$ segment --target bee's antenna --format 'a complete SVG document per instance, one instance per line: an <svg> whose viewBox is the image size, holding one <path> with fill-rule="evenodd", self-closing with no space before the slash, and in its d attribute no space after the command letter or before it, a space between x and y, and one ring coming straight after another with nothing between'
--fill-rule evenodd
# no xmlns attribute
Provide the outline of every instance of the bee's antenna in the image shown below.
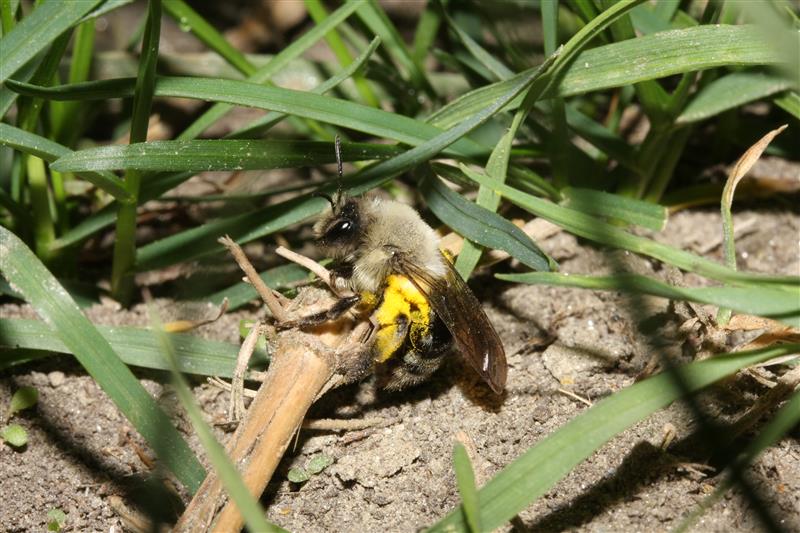
<svg viewBox="0 0 800 533"><path fill-rule="evenodd" d="M341 187L341 181L343 178L343 168L341 154L341 143L339 135L335 135L335 154L337 162L338 177L340 181L340 189Z"/></svg>

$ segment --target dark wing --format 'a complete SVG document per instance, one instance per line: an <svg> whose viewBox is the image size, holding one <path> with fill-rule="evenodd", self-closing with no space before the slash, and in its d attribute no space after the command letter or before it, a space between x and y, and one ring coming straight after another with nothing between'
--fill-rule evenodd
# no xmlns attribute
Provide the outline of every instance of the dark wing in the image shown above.
<svg viewBox="0 0 800 533"><path fill-rule="evenodd" d="M505 387L507 372L507 365L501 340L482 308L480 303L448 259L443 254L442 259L448 268L444 278L436 277L419 265L396 256L397 261L395 269L401 274L407 276L428 299L434 311L441 319L451 334L459 350L468 362L491 388L496 394L501 394Z"/></svg>

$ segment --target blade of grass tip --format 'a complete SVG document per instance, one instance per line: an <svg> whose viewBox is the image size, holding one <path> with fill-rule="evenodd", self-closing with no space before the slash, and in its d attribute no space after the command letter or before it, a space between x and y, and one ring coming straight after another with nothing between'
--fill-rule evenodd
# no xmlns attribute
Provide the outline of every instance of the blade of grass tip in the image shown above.
<svg viewBox="0 0 800 533"><path fill-rule="evenodd" d="M131 170L126 173L125 186L130 198L119 203L112 265L111 288L112 295L120 302L127 304L131 298L134 286L133 270L136 260L136 246L135 237L140 188L142 175L139 170ZM160 37L161 11L161 0L149 0L147 19L142 42L142 53L136 83L131 121L130 144L146 141L151 107L154 92Z"/></svg>
<svg viewBox="0 0 800 533"><path fill-rule="evenodd" d="M336 30L332 29L325 37L329 47L333 52L339 63L342 67L347 68L355 61ZM366 104L372 107L380 107L380 103L371 88L366 78L362 74L353 75L353 81L361 97ZM329 15L323 4L318 0L305 0L305 5L309 14L316 24L321 24L326 20Z"/></svg>
<svg viewBox="0 0 800 533"><path fill-rule="evenodd" d="M686 124L708 119L730 109L736 108L750 102L763 99L791 88L796 84L786 78L772 73L743 71L731 73L715 80L704 87L684 109L675 120L675 124Z"/></svg>
<svg viewBox="0 0 800 533"><path fill-rule="evenodd" d="M169 365L172 375L174 388L207 455L229 496L236 504L247 526L251 531L276 532L284 530L266 521L265 514L256 497L249 492L240 474L226 453L224 447L217 441L208 425L203 418L203 414L197 405L187 382L180 372L175 350L164 330L160 320L152 306L148 304L148 313L153 333L160 346L162 355Z"/></svg>
<svg viewBox="0 0 800 533"><path fill-rule="evenodd" d="M478 491L481 523L487 532L498 528L544 494L579 464L612 438L639 421L679 399L682 393L670 375L663 373L630 386L598 402L528 450L501 471ZM695 392L743 368L785 354L795 353L800 349L800 345L795 344L743 352L720 354L713 358L691 363L678 369L690 392ZM461 509L457 508L430 528L429 532L463 531L466 527Z"/></svg>
<svg viewBox="0 0 800 533"><path fill-rule="evenodd" d="M733 219L731 209L736 187L741 180L758 160L763 152L777 135L789 126L784 125L776 129L772 130L751 146L738 160L730 172L725 184L721 200L721 211L723 235L723 247L725 264L733 270L737 270ZM727 324L731 317L731 310L727 308L719 308L716 318L717 322L722 325Z"/></svg>
<svg viewBox="0 0 800 533"><path fill-rule="evenodd" d="M358 6L354 4L345 4L335 11L324 21L316 26L294 41L276 55L265 65L258 70L246 80L252 83L263 84L269 81L273 75L286 66L289 62L302 54L312 46L328 32L352 14ZM194 139L234 107L228 103L217 103L186 128L177 138L181 140Z"/></svg>
<svg viewBox="0 0 800 533"><path fill-rule="evenodd" d="M210 49L214 51L235 68L247 77L253 75L257 69L242 53L231 45L214 27L182 0L163 0L164 11L175 20L183 31L189 31Z"/></svg>
<svg viewBox="0 0 800 533"><path fill-rule="evenodd" d="M647 294L674 300L683 300L723 307L729 307L743 313L773 318L793 327L800 327L800 290L789 291L760 286L756 287L676 287L645 276L633 274L618 274L610 276L586 276L571 274L561 274L542 272L532 272L517 274L496 274L497 279L518 283L542 284L596 290L605 290Z"/></svg>
<svg viewBox="0 0 800 533"><path fill-rule="evenodd" d="M453 462L458 488L461 498L461 509L464 514L465 521L468 527L468 531L475 533L480 533L485 530L481 528L478 500L478 496L473 469L465 447L460 443L456 443L453 452Z"/></svg>
<svg viewBox="0 0 800 533"><path fill-rule="evenodd" d="M87 13L103 0L88 0L80 2L46 2L38 3L30 14L24 18L0 39L0 48L3 52L3 59L0 63L0 86L33 58L47 47L59 36L75 24Z"/></svg>
<svg viewBox="0 0 800 533"><path fill-rule="evenodd" d="M492 248L504 250L532 269L548 271L555 267L555 261L540 250L532 240L519 228L494 212L472 203L450 189L438 178L428 170L420 185L424 197L429 208L443 222L466 238Z"/></svg>
<svg viewBox="0 0 800 533"><path fill-rule="evenodd" d="M0 270L7 281L21 292L27 301L94 379L181 482L192 493L198 488L205 474L201 465L162 409L142 386L106 341L83 314L62 286L23 243L7 229L0 227Z"/></svg>
<svg viewBox="0 0 800 533"><path fill-rule="evenodd" d="M603 222L596 218L574 210L568 209L492 180L487 176L461 164L460 169L468 177L474 181L491 187L505 198L522 208L561 227L567 231L595 242L649 256L687 271L695 272L709 278L742 284L754 284L767 283L777 286L784 285L793 289L800 283L800 278L793 276L767 276L759 274L737 272L727 267L691 253L642 237L628 233L615 226Z"/></svg>
<svg viewBox="0 0 800 533"><path fill-rule="evenodd" d="M761 452L774 445L784 436L790 432L800 421L800 391L796 391L792 396L778 411L770 422L758 432L757 436L750 442L736 459L736 467L742 469L751 464ZM735 484L733 478L729 473L730 466L723 474L721 483L719 483L714 492L702 500L698 505L697 509L690 513L672 532L676 533L682 533L689 530L703 514L716 504Z"/></svg>

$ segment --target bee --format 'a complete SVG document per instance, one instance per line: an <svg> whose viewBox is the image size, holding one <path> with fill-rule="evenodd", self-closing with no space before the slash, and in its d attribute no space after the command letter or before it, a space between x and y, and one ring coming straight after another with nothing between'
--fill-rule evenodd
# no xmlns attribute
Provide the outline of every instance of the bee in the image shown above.
<svg viewBox="0 0 800 533"><path fill-rule="evenodd" d="M373 328L367 341L381 385L388 390L397 390L423 382L439 368L447 355L456 348L494 392L500 394L505 388L507 368L502 342L474 294L439 247L439 237L412 207L397 201L338 194L329 200L331 207L314 226L316 241L333 259L332 278L337 289L349 289L354 296L342 297L330 310L300 320L299 326L316 324L334 318L349 310L370 318Z"/></svg>

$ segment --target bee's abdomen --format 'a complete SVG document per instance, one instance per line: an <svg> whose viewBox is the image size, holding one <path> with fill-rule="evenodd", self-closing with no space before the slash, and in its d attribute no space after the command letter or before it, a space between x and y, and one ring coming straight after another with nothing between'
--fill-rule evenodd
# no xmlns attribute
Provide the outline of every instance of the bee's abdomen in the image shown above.
<svg viewBox="0 0 800 533"><path fill-rule="evenodd" d="M386 389L400 389L424 381L439 368L445 355L449 352L452 345L452 338L444 323L432 310L428 300L411 280L404 276L392 275L387 280L382 298L373 315L377 328L373 352Z"/></svg>

